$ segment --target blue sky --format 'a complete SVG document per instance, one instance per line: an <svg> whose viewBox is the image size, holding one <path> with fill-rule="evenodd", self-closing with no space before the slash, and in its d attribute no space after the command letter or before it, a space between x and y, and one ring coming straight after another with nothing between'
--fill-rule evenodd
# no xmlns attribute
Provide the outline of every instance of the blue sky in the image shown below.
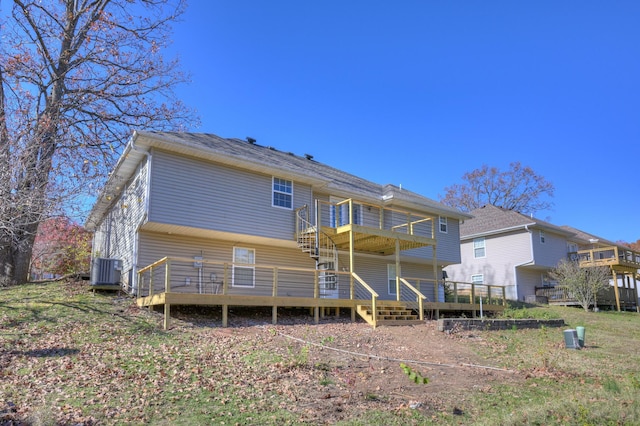
<svg viewBox="0 0 640 426"><path fill-rule="evenodd" d="M191 0L187 13L176 27L169 56L176 54L193 82L177 90L181 99L200 114L202 125L193 131L214 133L224 137L254 137L259 143L299 154L310 153L315 159L378 183L394 183L437 200L446 187L461 182L462 175L485 164L506 170L513 161L523 162L555 185L554 208L536 215L558 225L570 225L607 239L633 241L640 239L640 181L638 177L640 148L640 1L493 1L370 1Z"/></svg>

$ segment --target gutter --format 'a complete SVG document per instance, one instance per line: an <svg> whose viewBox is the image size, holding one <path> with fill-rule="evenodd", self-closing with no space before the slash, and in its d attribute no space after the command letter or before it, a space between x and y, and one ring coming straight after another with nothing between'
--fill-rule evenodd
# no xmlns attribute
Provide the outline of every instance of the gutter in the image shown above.
<svg viewBox="0 0 640 426"><path fill-rule="evenodd" d="M146 168L147 168L146 175L145 202L143 213L137 227L134 235L132 267L133 272L130 285L133 294L137 294L138 246L139 248L139 232L144 223L147 221L148 217L150 198L151 171L152 155L148 150L143 150L134 145L138 135L135 131L130 144L132 151L138 152L145 155L147 159Z"/></svg>
<svg viewBox="0 0 640 426"><path fill-rule="evenodd" d="M531 259L527 261L514 265L513 269L514 273L514 285L516 300L519 300L518 287L517 272L517 268L528 265L533 264L535 261L533 247L533 232L529 229L529 225L524 225L524 229L529 233L530 247Z"/></svg>
<svg viewBox="0 0 640 426"><path fill-rule="evenodd" d="M531 233L528 227L537 225L537 223L533 222L527 224L514 226L495 230L491 231L461 236L461 240L471 239L484 236L494 235L510 231L524 228L527 232Z"/></svg>

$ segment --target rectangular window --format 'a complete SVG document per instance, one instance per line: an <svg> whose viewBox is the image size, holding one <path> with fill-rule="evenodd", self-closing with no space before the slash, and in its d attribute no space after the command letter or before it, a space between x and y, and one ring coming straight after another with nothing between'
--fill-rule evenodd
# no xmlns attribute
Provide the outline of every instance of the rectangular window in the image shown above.
<svg viewBox="0 0 640 426"><path fill-rule="evenodd" d="M232 283L232 287L255 287L255 250L253 249L238 247L234 247L233 256Z"/></svg>
<svg viewBox="0 0 640 426"><path fill-rule="evenodd" d="M396 265L394 264L389 264L387 265L388 275L388 293L391 295L395 295L397 294L396 289Z"/></svg>
<svg viewBox="0 0 640 426"><path fill-rule="evenodd" d="M447 227L448 227L447 217L439 217L439 229L441 233L447 233L448 231Z"/></svg>
<svg viewBox="0 0 640 426"><path fill-rule="evenodd" d="M471 278L471 282L474 284L484 284L483 274L478 274L476 275L472 275Z"/></svg>
<svg viewBox="0 0 640 426"><path fill-rule="evenodd" d="M292 204L293 186L292 181L279 178L273 176L273 207L280 207L288 209L292 209Z"/></svg>
<svg viewBox="0 0 640 426"><path fill-rule="evenodd" d="M545 235L544 231L540 230L542 231L539 231L540 243L544 244L545 242Z"/></svg>
<svg viewBox="0 0 640 426"><path fill-rule="evenodd" d="M474 258L484 258L486 254L485 251L485 238L483 237L479 237L481 238L476 238L473 240Z"/></svg>

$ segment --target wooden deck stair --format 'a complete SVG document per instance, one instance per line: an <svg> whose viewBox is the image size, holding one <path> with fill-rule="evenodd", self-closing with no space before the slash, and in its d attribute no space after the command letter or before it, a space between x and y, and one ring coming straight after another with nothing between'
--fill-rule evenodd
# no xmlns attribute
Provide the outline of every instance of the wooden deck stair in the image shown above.
<svg viewBox="0 0 640 426"><path fill-rule="evenodd" d="M423 323L413 311L400 303L397 304L389 305L377 306L376 325L387 325L391 326L404 325L411 325ZM370 305L357 305L357 313L370 324L373 325L373 319L372 310Z"/></svg>

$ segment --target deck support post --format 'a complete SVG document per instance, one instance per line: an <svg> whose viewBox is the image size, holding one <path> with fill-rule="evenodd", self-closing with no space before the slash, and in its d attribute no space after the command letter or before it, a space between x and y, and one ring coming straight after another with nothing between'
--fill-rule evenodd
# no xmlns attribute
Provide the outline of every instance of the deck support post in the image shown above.
<svg viewBox="0 0 640 426"><path fill-rule="evenodd" d="M396 281L396 299L398 302L401 300L400 281L399 277L401 276L400 252L400 244L399 239L396 238L395 245L395 259Z"/></svg>
<svg viewBox="0 0 640 426"><path fill-rule="evenodd" d="M621 311L619 290L617 279L617 274L616 270L612 268L611 267L613 278L614 291L616 302L617 311L619 312Z"/></svg>
<svg viewBox="0 0 640 426"><path fill-rule="evenodd" d="M274 301L277 297L278 291L277 282L278 284L278 269L276 266L273 271L273 289L272 296L274 297ZM277 324L277 312L278 308L275 302L272 308L272 324L275 325Z"/></svg>
<svg viewBox="0 0 640 426"><path fill-rule="evenodd" d="M228 305L222 305L222 327L226 328L228 325Z"/></svg>
<svg viewBox="0 0 640 426"><path fill-rule="evenodd" d="M349 255L350 289L350 299L353 300L355 299L355 286L353 274L354 272L354 234L351 226L351 230L349 230ZM356 313L355 309L351 309L351 321L354 322L356 321ZM350 209L352 207L350 204Z"/></svg>
<svg viewBox="0 0 640 426"><path fill-rule="evenodd" d="M163 326L164 330L168 330L170 326L170 307L171 305L165 301L164 310L164 319Z"/></svg>
<svg viewBox="0 0 640 426"><path fill-rule="evenodd" d="M635 299L634 300L636 307L636 312L640 312L640 306L638 306L638 295L637 282L636 278L635 273L632 273L631 275L633 280L634 294Z"/></svg>
<svg viewBox="0 0 640 426"><path fill-rule="evenodd" d="M313 308L314 314L314 320L315 324L318 324L319 322L319 310L320 310L318 306L317 306Z"/></svg>
<svg viewBox="0 0 640 426"><path fill-rule="evenodd" d="M432 250L432 268L434 288L433 287L434 293L434 301L439 303L439 288L438 269L437 260L436 245L431 246ZM433 228L436 226L434 222Z"/></svg>

